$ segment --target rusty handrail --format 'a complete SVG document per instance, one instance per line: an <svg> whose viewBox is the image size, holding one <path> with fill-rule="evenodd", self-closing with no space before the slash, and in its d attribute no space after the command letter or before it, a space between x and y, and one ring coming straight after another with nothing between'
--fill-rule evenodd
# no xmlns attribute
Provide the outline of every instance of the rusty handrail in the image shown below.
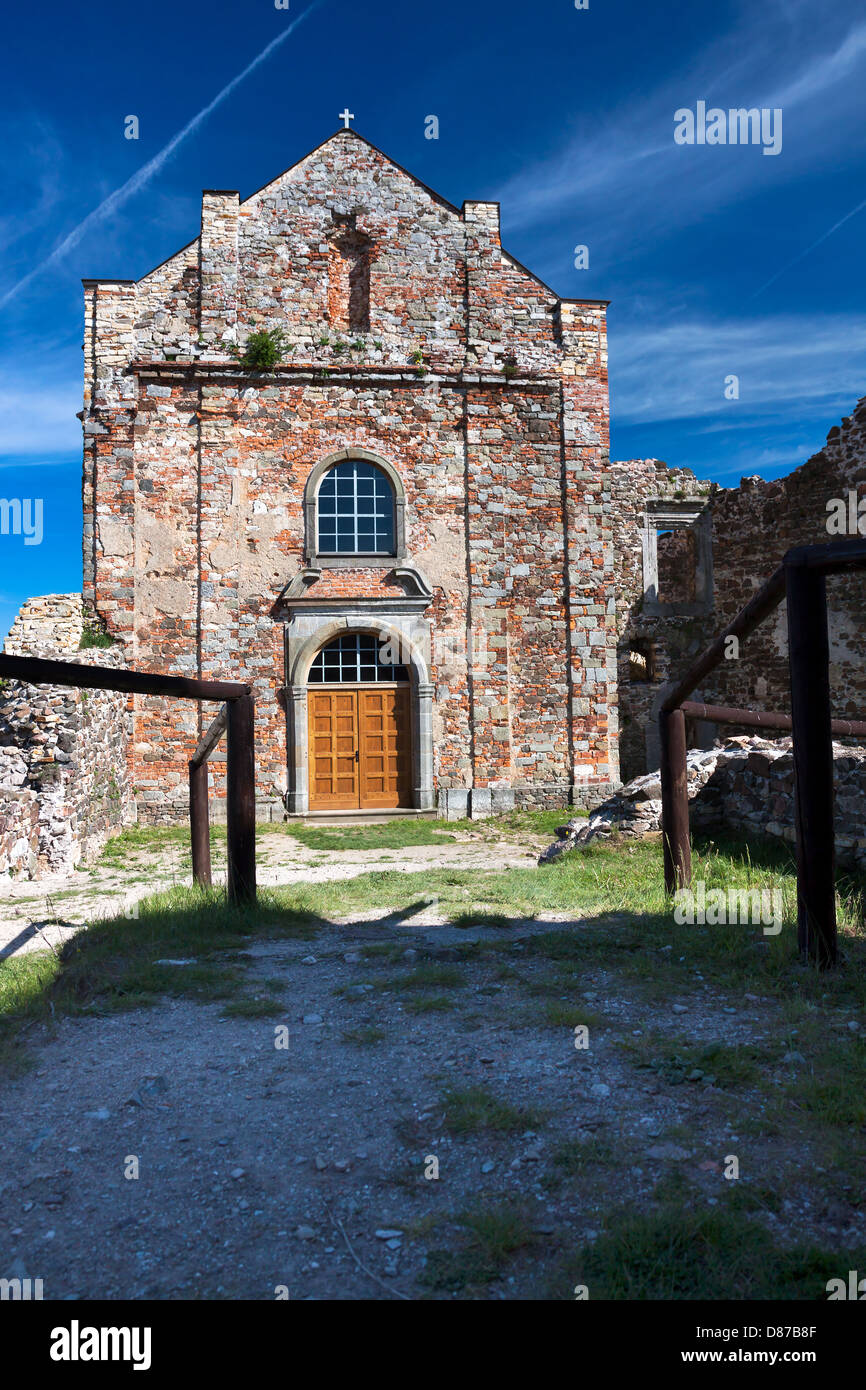
<svg viewBox="0 0 866 1390"><path fill-rule="evenodd" d="M735 707L711 705L685 700L680 707L687 719L699 719L717 723L726 723L748 727L781 729L790 731L793 726L792 716L777 712L749 710ZM838 719L831 719L831 733L839 737L866 737L866 721Z"/></svg>
<svg viewBox="0 0 866 1390"><path fill-rule="evenodd" d="M784 728L792 731L795 777L798 901L798 945L823 968L836 962L837 952L832 736L866 736L866 721L833 720L830 705L826 575L866 569L866 540L857 539L790 548L777 570L708 647L690 665L665 698L660 709L662 816L665 885L668 894L691 883L687 766L686 716L751 726ZM787 605L791 715L702 704L687 700L695 688L723 659L728 637L747 637L785 598Z"/></svg>
<svg viewBox="0 0 866 1390"><path fill-rule="evenodd" d="M214 681L0 653L0 677L31 683L106 690L149 696L223 702L223 707L199 743L189 764L190 826L194 882L211 886L207 769L207 758L227 728L227 890L229 900L237 905L256 899L255 830L254 701L250 686L234 682Z"/></svg>

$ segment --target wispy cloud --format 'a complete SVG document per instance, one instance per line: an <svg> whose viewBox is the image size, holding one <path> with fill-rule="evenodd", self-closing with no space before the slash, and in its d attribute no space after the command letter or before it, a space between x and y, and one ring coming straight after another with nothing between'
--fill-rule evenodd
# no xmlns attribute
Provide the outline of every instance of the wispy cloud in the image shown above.
<svg viewBox="0 0 866 1390"><path fill-rule="evenodd" d="M37 225L44 224L49 217L55 216L66 199L61 175L62 149L55 131L45 119L37 115L25 120L4 119L0 125L0 177L7 193L4 207L0 214L0 250L5 252Z"/></svg>
<svg viewBox="0 0 866 1390"><path fill-rule="evenodd" d="M0 297L0 308L38 276L55 264L79 244L91 229L111 216L140 191L157 175L184 141L189 138L250 74L269 58L272 54L320 4L322 0L313 0L307 9L273 40L201 110L149 161L123 184L106 198L65 236L44 260L15 284Z"/></svg>
<svg viewBox="0 0 866 1390"><path fill-rule="evenodd" d="M756 298L788 271L806 259L814 250L831 236L842 226L866 208L866 199L862 201L848 213L836 222L799 254L783 266L750 296L751 300Z"/></svg>
<svg viewBox="0 0 866 1390"><path fill-rule="evenodd" d="M679 420L715 422L722 428L740 428L758 420L786 422L806 414L826 418L828 429L866 390L866 321L853 315L775 315L738 323L695 318L623 329L611 337L610 360L613 411L618 422L624 425ZM725 399L725 379L734 374L739 380L739 399Z"/></svg>
<svg viewBox="0 0 866 1390"><path fill-rule="evenodd" d="M605 247L608 257L618 248L626 249L637 235L645 243L753 195L772 181L789 180L825 166L828 135L853 158L866 141L861 94L866 75L866 24L852 8L848 17L822 14L823 48L816 41L814 4L790 6L785 30L772 6L747 5L732 32L697 55L690 66L616 110L596 112L597 127L585 126L545 159L528 164L496 194L502 202L506 234L579 215L582 239ZM784 115L784 149L779 159L761 158L757 148L676 146L673 141L674 111L702 99L728 106L782 107Z"/></svg>

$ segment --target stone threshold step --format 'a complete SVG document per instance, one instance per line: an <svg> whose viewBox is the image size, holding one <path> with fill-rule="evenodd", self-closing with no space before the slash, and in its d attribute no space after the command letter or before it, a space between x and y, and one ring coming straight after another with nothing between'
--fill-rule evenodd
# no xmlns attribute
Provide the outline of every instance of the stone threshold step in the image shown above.
<svg viewBox="0 0 866 1390"><path fill-rule="evenodd" d="M420 810L412 808L393 808L384 810L302 813L290 813L286 819L291 823L317 825L367 825L381 823L398 818L437 819L436 809Z"/></svg>

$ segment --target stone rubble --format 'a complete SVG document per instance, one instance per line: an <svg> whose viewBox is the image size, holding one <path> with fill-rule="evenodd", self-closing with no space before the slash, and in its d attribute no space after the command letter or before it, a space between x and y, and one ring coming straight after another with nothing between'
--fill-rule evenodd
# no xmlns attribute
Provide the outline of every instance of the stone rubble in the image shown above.
<svg viewBox="0 0 866 1390"><path fill-rule="evenodd" d="M756 736L736 736L708 750L690 750L687 756L691 830L708 831L729 828L741 834L762 835L794 845L796 839L794 815L794 768L791 738L775 741ZM575 818L556 830L559 838L538 856L540 865L553 862L564 853L616 835L630 840L661 832L661 785L658 771L635 779L620 788L587 818ZM866 868L866 748L834 742L837 860L841 867Z"/></svg>

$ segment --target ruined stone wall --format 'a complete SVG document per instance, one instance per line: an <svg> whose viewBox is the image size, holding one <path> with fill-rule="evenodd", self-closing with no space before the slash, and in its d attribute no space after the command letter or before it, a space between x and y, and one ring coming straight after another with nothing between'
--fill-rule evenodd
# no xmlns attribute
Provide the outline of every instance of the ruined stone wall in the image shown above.
<svg viewBox="0 0 866 1390"><path fill-rule="evenodd" d="M653 736L659 703L673 675L682 669L714 624L711 616L677 615L656 616L644 604L643 535L647 503L659 498L675 503L694 499L696 505L709 505L716 486L696 479L690 469L673 469L658 459L641 459L610 463L614 536L616 597L618 632L618 676L620 719L620 763L622 780L627 780L658 764ZM681 531L673 531L659 546L659 587L661 596L672 592L677 599L689 599L681 575L685 557ZM645 664L629 660L633 655L645 657Z"/></svg>
<svg viewBox="0 0 866 1390"><path fill-rule="evenodd" d="M200 239L140 282L87 282L84 502L85 593L139 668L249 681L256 688L259 811L272 807L285 790L287 750L282 594L308 562L303 491L315 465L338 451L362 449L392 464L406 493L406 566L419 571L433 591L425 616L432 630L434 781L437 790L510 788L518 799L560 804L617 778L616 672L604 305L562 301L501 250L497 205L470 201L458 212L350 131L336 137L244 203L233 192L205 192ZM186 814L186 761L211 711L137 700L133 763L141 815L152 821ZM322 571L305 590L305 603L400 603L414 593L391 564ZM281 328L292 351L267 375L239 370L229 348L262 326ZM214 796L223 794L222 764L214 760Z"/></svg>
<svg viewBox="0 0 866 1390"><path fill-rule="evenodd" d="M673 470L653 459L611 464L615 504L619 517L616 548L620 651L621 752L623 776L629 778L653 767L655 717L669 683L755 593L794 545L827 543L835 538L827 531L828 501L866 498L866 398L831 432L823 449L786 478L769 481L745 477L738 488L725 489L696 481L688 470ZM648 616L644 599L641 537L643 512L647 498L705 496L712 526L713 607L705 614ZM691 698L755 709L790 710L785 603L740 648L739 657L722 663ZM866 623L866 581L861 575L827 577L833 715L861 718L866 710L866 663L863 658ZM653 669L650 681L637 680L629 669L628 653L643 645L652 649ZM668 540L667 572L669 588L688 559L676 531ZM698 731L702 743L712 739L714 728Z"/></svg>
<svg viewBox="0 0 866 1390"><path fill-rule="evenodd" d="M26 785L28 770L27 760L15 749L0 746L0 877L21 875L32 879L38 871L39 857L39 807L36 793Z"/></svg>
<svg viewBox="0 0 866 1390"><path fill-rule="evenodd" d="M790 547L807 544L826 544L836 538L827 532L828 501L847 498L850 491L860 499L866 498L866 397L851 414L829 432L824 448L787 477L768 482L755 478L744 479L739 488L719 491L713 502L714 564L716 580L716 614L719 626L729 621L778 565ZM786 609L785 603L741 647L740 660L728 662L707 681L704 698L755 708L789 709ZM863 646L866 635L866 575L827 578L832 704L834 718L866 716L866 663Z"/></svg>
<svg viewBox="0 0 866 1390"><path fill-rule="evenodd" d="M709 749L689 751L687 771L690 825L693 833L728 831L737 837L748 835L784 842L794 851L796 843L794 763L791 739L769 740L756 736L735 735ZM656 772L636 778L621 787L586 819L574 819L558 830L559 839L544 851L539 862L549 863L567 851L613 835L634 839L660 834L662 809L660 780ZM833 743L835 794L834 819L837 862L842 868L866 870L866 750L847 741Z"/></svg>
<svg viewBox="0 0 866 1390"><path fill-rule="evenodd" d="M54 594L34 597L25 601L15 618L4 643L4 653L11 655L32 655L34 647L50 646L61 652L78 652L88 617L84 607L81 594Z"/></svg>
<svg viewBox="0 0 866 1390"><path fill-rule="evenodd" d="M77 864L95 859L109 837L135 820L135 804L129 772L129 736L131 724L126 695L113 691L85 690L7 680L0 689L0 872L69 872ZM27 601L6 642L6 652L14 642L14 654L112 667L126 665L121 651L88 647L82 651L47 644L40 639L43 631L68 637L77 612L83 623L85 616L80 595L55 595ZM41 610L43 629L39 628L34 615Z"/></svg>

